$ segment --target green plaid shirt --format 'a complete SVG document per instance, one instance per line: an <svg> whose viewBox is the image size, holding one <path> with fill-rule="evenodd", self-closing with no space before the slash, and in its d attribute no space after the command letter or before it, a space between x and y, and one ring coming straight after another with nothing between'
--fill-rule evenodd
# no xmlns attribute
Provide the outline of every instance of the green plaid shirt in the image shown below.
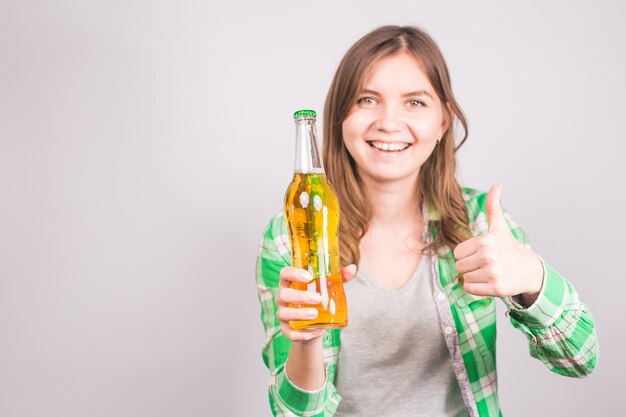
<svg viewBox="0 0 626 417"><path fill-rule="evenodd" d="M454 256L450 249L441 251L433 259L433 270L437 283L434 296L443 332L452 360L453 368L460 386L462 395L470 416L501 416L497 388L495 344L496 338L496 309L493 297L474 296L466 292L458 282ZM333 416L342 398L334 386L340 338L340 329L327 331L323 337L326 382L318 391L306 391L298 388L287 378L284 366L289 354L291 342L282 334L276 314L277 309L274 299L278 293L280 269L291 264L290 243L285 219L282 213L273 218L263 235L257 260L256 279L261 307L261 317L266 333L262 356L270 372L269 391L270 408L275 416ZM565 376L584 377L595 369L598 352L598 347L592 314L581 301L570 283L542 260L544 271L544 283L537 301L526 310L511 297L500 298L507 307L507 314L513 326L523 332L528 339L530 355L540 360L552 371ZM467 188L463 190L472 232L475 236L486 233L488 228L485 206L486 194ZM512 233L518 241L531 248L525 232L505 213L505 217ZM437 222L437 212L424 210L429 230L425 232L426 239L432 239L432 222Z"/></svg>

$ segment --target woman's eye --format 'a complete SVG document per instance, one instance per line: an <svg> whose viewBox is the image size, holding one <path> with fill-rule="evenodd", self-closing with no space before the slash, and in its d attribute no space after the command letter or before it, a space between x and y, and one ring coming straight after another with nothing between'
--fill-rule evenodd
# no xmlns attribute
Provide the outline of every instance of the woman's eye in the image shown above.
<svg viewBox="0 0 626 417"><path fill-rule="evenodd" d="M370 97L363 97L359 99L358 99L357 103L359 104L370 105L376 104L376 100L374 98Z"/></svg>
<svg viewBox="0 0 626 417"><path fill-rule="evenodd" d="M424 106L424 103L418 100L409 100L408 103L411 107L419 107Z"/></svg>

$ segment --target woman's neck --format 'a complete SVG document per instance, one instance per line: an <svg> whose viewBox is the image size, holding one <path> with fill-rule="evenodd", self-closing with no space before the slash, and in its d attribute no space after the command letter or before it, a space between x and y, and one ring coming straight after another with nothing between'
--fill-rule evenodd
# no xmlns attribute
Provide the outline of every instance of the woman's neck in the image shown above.
<svg viewBox="0 0 626 417"><path fill-rule="evenodd" d="M361 177L361 182L363 189L371 208L372 212L371 225L388 226L410 224L418 224L422 222L422 215L419 200L419 189L417 178L409 178L391 182L378 182L366 177Z"/></svg>

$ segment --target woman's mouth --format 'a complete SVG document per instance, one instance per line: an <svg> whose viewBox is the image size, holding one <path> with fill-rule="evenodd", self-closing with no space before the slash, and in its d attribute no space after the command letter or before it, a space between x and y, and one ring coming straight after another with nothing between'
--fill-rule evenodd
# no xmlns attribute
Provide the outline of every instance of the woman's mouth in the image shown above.
<svg viewBox="0 0 626 417"><path fill-rule="evenodd" d="M369 141L366 142L373 148L379 151L386 152L401 152L411 146L411 143L393 142Z"/></svg>

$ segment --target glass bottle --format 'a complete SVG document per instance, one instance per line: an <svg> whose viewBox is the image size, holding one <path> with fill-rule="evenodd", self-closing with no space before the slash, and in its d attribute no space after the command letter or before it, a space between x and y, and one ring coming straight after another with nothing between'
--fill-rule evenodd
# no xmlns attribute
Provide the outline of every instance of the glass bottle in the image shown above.
<svg viewBox="0 0 626 417"><path fill-rule="evenodd" d="M317 292L323 300L317 305L293 304L289 307L299 308L304 307L317 308L319 314L315 319L303 321L291 321L290 325L294 330L325 329L345 327L347 323L347 304L340 271L340 259L338 233L340 213L338 199L324 172L316 137L316 113L312 110L301 110L294 113L296 128L296 149L294 177L285 194L285 214L288 226L292 252L292 265L309 271L315 277L308 283L292 282L291 288Z"/></svg>

